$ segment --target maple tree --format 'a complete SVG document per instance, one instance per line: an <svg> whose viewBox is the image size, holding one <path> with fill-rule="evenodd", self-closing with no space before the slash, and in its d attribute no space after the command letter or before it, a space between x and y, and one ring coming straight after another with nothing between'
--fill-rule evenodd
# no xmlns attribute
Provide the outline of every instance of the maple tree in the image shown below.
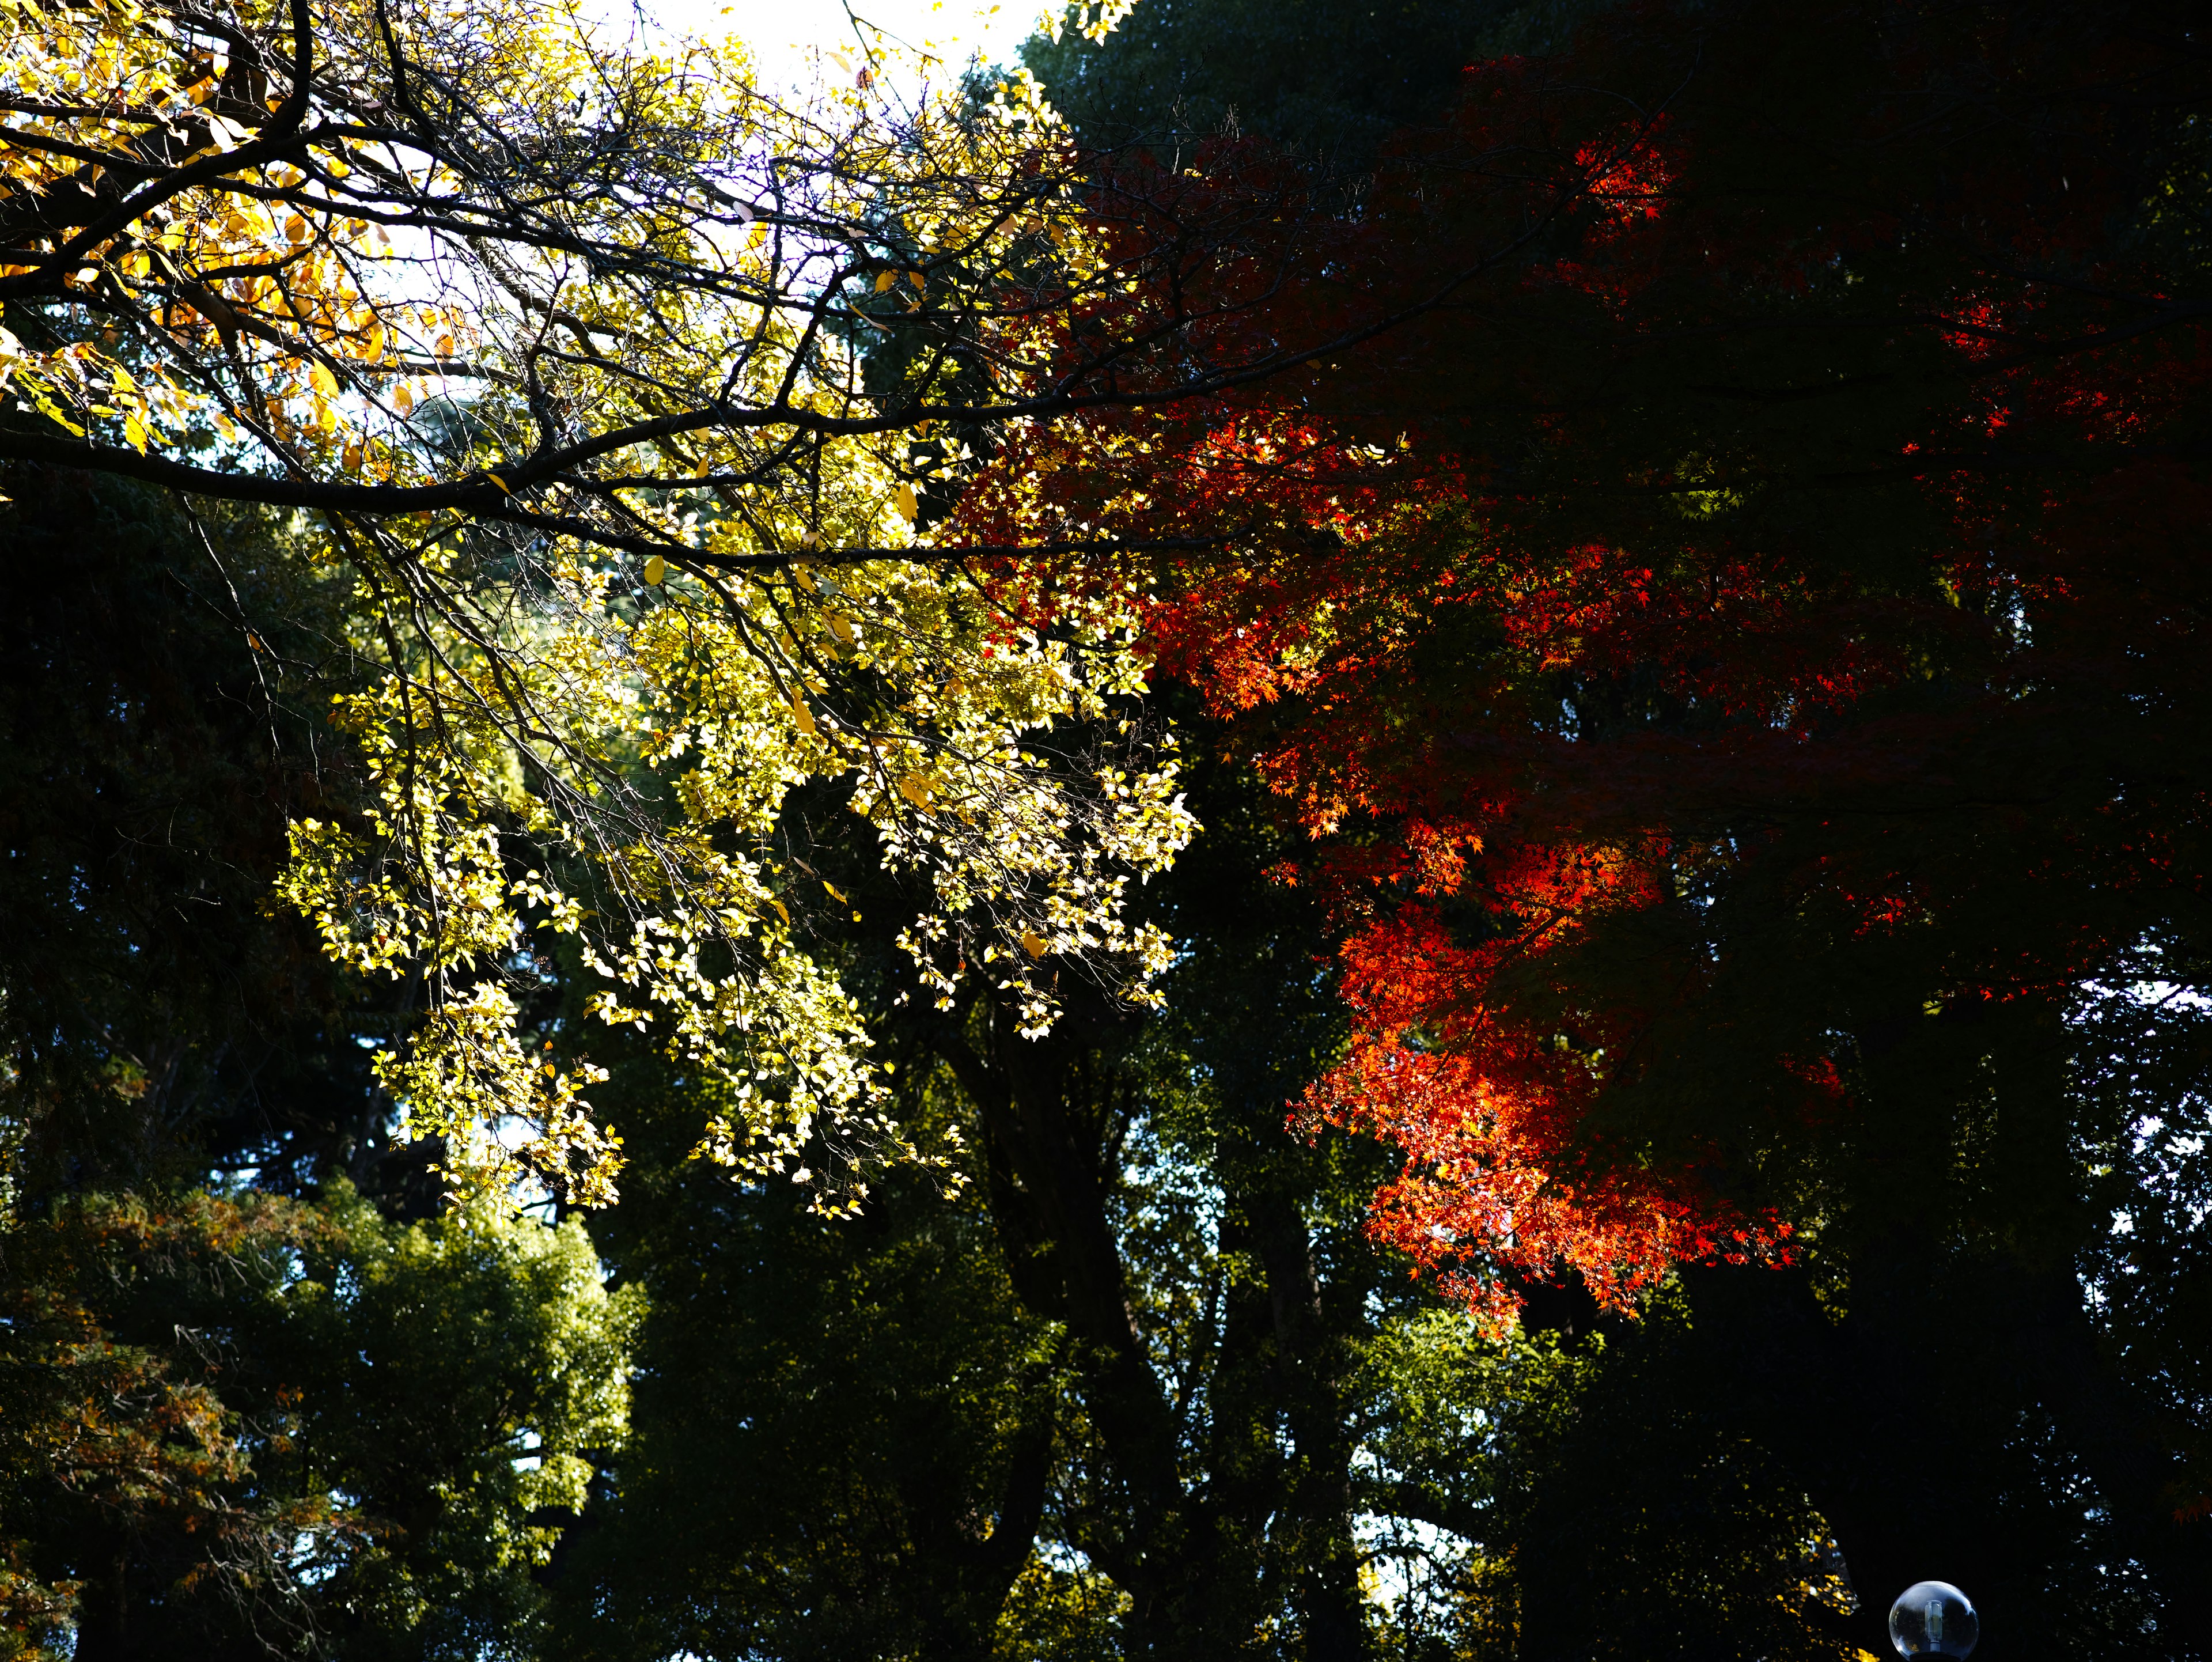
<svg viewBox="0 0 2212 1662"><path fill-rule="evenodd" d="M1340 329L1418 312L1357 351L1207 407L1041 432L1012 464L1044 483L971 493L969 535L1084 524L1127 538L1231 537L1236 560L1155 562L1152 637L1165 667L1204 689L1321 846L1297 880L1324 884L1345 918L1353 1043L1304 1111L1386 1136L1408 1160L1375 1208L1377 1232L1493 1318L1554 1275L1625 1307L1686 1263L1799 1265L1766 1285L1820 1296L1908 1348L1919 1323L1986 1321L2002 1348L2045 1336L2021 1387L2074 1437L2178 1634L2207 1643L2200 1464L2167 1430L2197 1388L2101 1361L2075 1269L2096 1233L2095 1185L2144 1134L2119 1100L2079 1091L2083 1013L2115 1001L2154 1012L2130 1042L2187 1071L2205 938L2202 422L2205 407L2203 67L2175 9L1649 7L1605 13L1559 55L1478 63L1446 130L1403 143L1283 303ZM2025 1574L1935 1523L1936 1488L1881 1483L1806 1453L1863 1586L1901 1576L1929 1541L2009 1589ZM1936 1466L1949 1399L1933 1378L1966 1353L1930 1343L1926 1380L1876 1385L1859 1418ZM1223 139L1200 157L1189 192L1235 192L1271 165L1266 148ZM1746 1296L1739 1319L1798 1333L1800 1318Z"/></svg>

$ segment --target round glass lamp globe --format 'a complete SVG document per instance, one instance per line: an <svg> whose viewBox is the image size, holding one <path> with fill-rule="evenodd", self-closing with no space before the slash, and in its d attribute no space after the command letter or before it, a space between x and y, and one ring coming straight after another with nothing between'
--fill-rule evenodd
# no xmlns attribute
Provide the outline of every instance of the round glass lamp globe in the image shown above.
<svg viewBox="0 0 2212 1662"><path fill-rule="evenodd" d="M1978 1621L1972 1605L1963 1592L1948 1583L1930 1580L1915 1584L1895 1601L1889 1614L1888 1629L1893 1647L1905 1657L1966 1657L1974 1648L1978 1638Z"/></svg>

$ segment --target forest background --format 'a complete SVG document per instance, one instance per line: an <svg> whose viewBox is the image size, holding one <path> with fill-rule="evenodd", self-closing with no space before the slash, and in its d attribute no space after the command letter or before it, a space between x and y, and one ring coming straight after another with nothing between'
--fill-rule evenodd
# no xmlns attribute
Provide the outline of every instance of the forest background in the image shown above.
<svg viewBox="0 0 2212 1662"><path fill-rule="evenodd" d="M2205 740L2207 70L2185 8L1142 1L1054 18L1012 70L918 65L859 27L817 103L747 104L743 55L593 56L550 9L12 7L1 422L0 825L0 1656L1840 1659L1884 1653L1889 1597L1926 1575L1969 1589L1991 1659L2212 1657Z"/></svg>

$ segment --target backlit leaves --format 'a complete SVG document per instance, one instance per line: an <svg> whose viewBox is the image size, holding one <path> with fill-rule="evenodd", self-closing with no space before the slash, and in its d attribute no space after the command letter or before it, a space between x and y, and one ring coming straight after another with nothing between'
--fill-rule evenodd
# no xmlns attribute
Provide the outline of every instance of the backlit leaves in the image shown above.
<svg viewBox="0 0 2212 1662"><path fill-rule="evenodd" d="M908 1152L886 1117L856 1011L811 949L776 848L777 819L800 785L835 781L932 900L908 937L932 996L946 998L962 962L1008 979L1038 1029L1056 1006L1014 943L1046 934L1094 975L1139 993L1165 947L1119 921L1126 876L1158 868L1190 834L1167 759L1109 710L1144 687L1127 595L1060 601L1027 570L966 566L931 552L898 436L918 400L1020 405L1079 273L1031 271L1039 226L1069 214L1073 161L1039 103L1001 100L979 122L957 91L902 103L860 84L781 103L757 94L740 43L610 46L557 3L425 0L199 6L100 0L85 8L0 7L1 389L25 416L0 448L147 474L158 483L304 508L355 593L347 653L368 674L331 707L365 773L367 807L299 821L282 892L353 971L420 985L422 1016L375 1065L416 1134L443 1139L449 1179L467 1192L527 1172L580 1202L611 1196L620 1141L589 1118L590 1063L540 1062L524 1010L556 950L581 959L602 1020L642 1026L727 1091L701 1154L763 1170L793 1168L810 1138L837 1144L836 1172ZM867 382L879 295L921 345L890 398Z"/></svg>

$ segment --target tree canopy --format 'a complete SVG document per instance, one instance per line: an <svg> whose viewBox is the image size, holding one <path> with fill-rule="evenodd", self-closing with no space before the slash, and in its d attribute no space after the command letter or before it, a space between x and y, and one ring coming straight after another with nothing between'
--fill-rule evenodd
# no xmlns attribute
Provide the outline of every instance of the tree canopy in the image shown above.
<svg viewBox="0 0 2212 1662"><path fill-rule="evenodd" d="M1775 1264L1832 1318L1807 1330L1925 1360L1906 1381L1865 1379L1904 1470L1956 1470L1948 1482L1799 1462L1851 1561L1887 1580L1936 1549L2063 1623L2058 1586L2032 1592L1978 1514L1971 1539L1936 1519L1953 1483L2021 1502L1990 1428L1938 1460L1977 1355L2017 1355L2005 1400L2056 1427L2104 1495L2098 1521L2157 1587L2173 1642L2204 1642L2201 1452L2170 1429L2202 1411L2177 1373L2131 1370L2119 1331L2099 1343L2076 1278L2113 1216L2169 1215L2177 1191L2118 1178L2197 1113L2191 1084L2149 1118L2111 1070L2198 1077L2203 819L2197 436L2203 419L2201 82L2182 40L2148 16L1931 8L1650 9L1588 25L1562 56L1480 64L1451 122L1384 161L1334 256L1395 290L1348 301L1326 271L1299 291L1316 308L1403 305L1453 279L1449 295L1361 350L1208 407L1042 438L1018 465L1051 473L1042 510L1144 537L1238 527L1246 557L1163 570L1162 662L1204 688L1318 844L1306 868L1344 918L1351 1050L1306 1099L1316 1117L1376 1131L1406 1153L1375 1227L1480 1310L1509 1310L1523 1276L1566 1274L1624 1308L1688 1264ZM985 482L969 500L981 525L1026 511ZM2145 1273L2186 1300L2187 1257ZM1455 279L1514 232L1519 255ZM1224 137L1215 177L1254 165Z"/></svg>
<svg viewBox="0 0 2212 1662"><path fill-rule="evenodd" d="M0 529L15 596L0 645L0 1657L1043 1658L1852 1659L1884 1652L1888 1597L1929 1575L1970 1591L1990 1656L2212 1657L2206 1127L2205 65L2177 6L1676 3L1265 8L1198 0L1060 9L1010 71L911 55L860 19L812 94L764 94L741 42L610 36L564 5L92 3L0 9Z"/></svg>
<svg viewBox="0 0 2212 1662"><path fill-rule="evenodd" d="M1167 769L1105 703L1140 685L1121 600L1056 609L1045 631L1018 576L986 594L950 566L878 557L905 547L933 477L957 474L978 418L1080 402L1142 340L1062 362L1054 332L1109 282L1060 228L1072 163L1041 109L938 94L903 105L860 83L788 108L752 90L740 45L610 50L563 8L112 8L10 10L6 374L19 412L0 433L0 454L317 515L313 560L354 589L323 648L277 679L329 698L360 770L347 813L297 817L283 888L340 962L420 982L423 1018L376 1066L421 1135L441 1136L455 1182L495 1183L515 1164L495 1125L527 1123L521 1164L580 1197L611 1196L620 1156L586 1111L588 1066L544 1075L520 1042L514 984L544 941L572 937L606 983L605 1020L665 1022L670 1041L731 1081L703 1148L786 1166L817 1118L847 1123L854 1158L897 1138L879 1123L857 1016L798 944L766 838L792 784L860 772L854 805L939 891L913 937L918 958L1000 961L1047 1020L1054 996L1027 965L1061 951L1140 984L1161 948L1121 929L1115 869L1152 868L1187 835ZM1094 744L1054 765L1024 736L1063 716L1094 722Z"/></svg>

